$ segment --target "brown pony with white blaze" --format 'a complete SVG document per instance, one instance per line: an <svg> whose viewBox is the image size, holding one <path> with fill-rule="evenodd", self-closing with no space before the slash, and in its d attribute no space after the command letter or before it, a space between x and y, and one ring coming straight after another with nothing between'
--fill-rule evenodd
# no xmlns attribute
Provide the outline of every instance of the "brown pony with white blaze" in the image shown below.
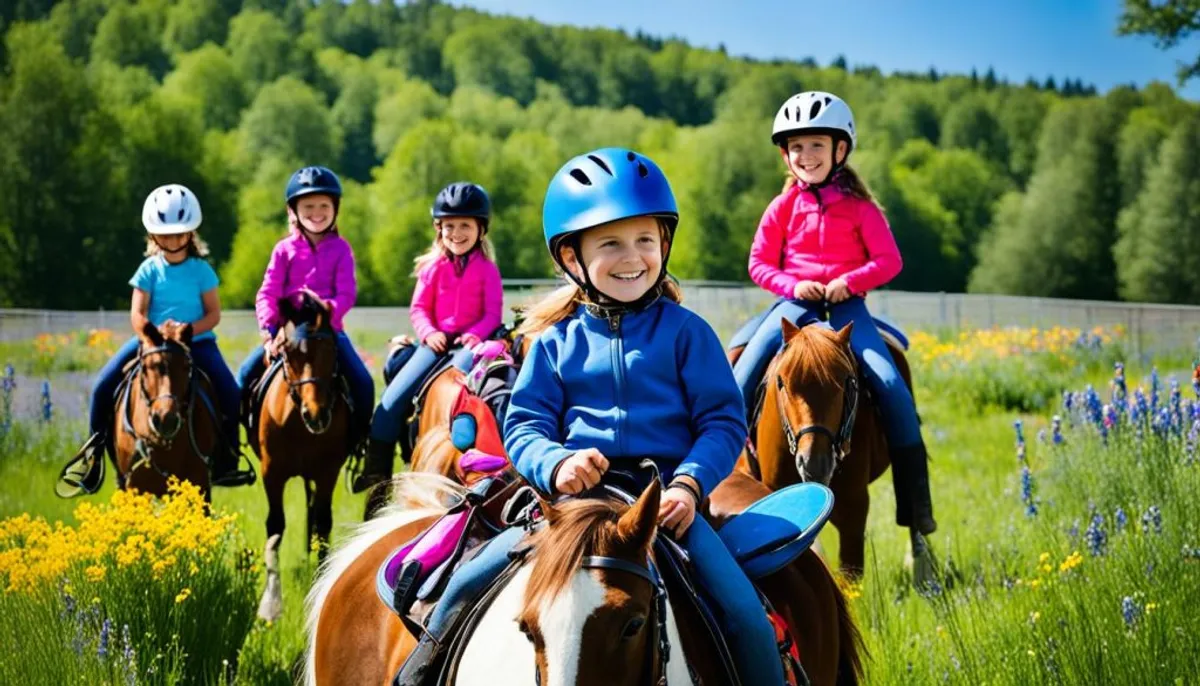
<svg viewBox="0 0 1200 686"><path fill-rule="evenodd" d="M114 411L114 462L120 487L160 496L167 495L169 477L175 477L198 485L207 502L211 495L207 460L218 448L219 433L217 420L197 395L200 376L196 375L190 351L193 330L190 324L158 328L147 322L140 334L139 369ZM216 398L209 387L209 398Z"/></svg>
<svg viewBox="0 0 1200 686"><path fill-rule="evenodd" d="M653 683L691 685L690 670L702 684L713 685L726 681L716 648L688 604L666 604L662 615L648 567L656 525L661 486L655 481L631 507L608 500L571 500L557 505L541 504L548 524L531 539L532 554L484 612L462 652L452 684L459 686L501 686L540 683L545 686L638 685ZM427 527L444 507L445 496L461 496L461 487L434 475L409 473L397 477L397 502L369 521L324 566L308 597L308 649L304 683L314 686L385 684L394 677L416 642L396 616L376 597L375 574L389 553ZM798 640L805 669L813 684L856 684L861 677L860 638L845 607L845 602L824 564L810 551L761 585L788 622ZM835 612L833 622L819 626L814 616ZM815 572L826 580L824 585L809 583Z"/></svg>
<svg viewBox="0 0 1200 686"><path fill-rule="evenodd" d="M850 342L852 323L837 331L815 325L798 328L785 318L783 325L784 346L765 374L765 389L755 432L756 456L744 451L735 470L761 480L772 491L807 480L828 485L836 497L830 521L839 533L841 571L852 579L862 578L865 560L865 532L870 504L869 485L889 470L890 462L888 443L873 400L858 391L863 382ZM910 541L915 585L920 589L935 581L933 556L924 537L910 528ZM912 389L911 373L902 349L889 341L889 349L906 384ZM734 349L729 356L735 362L742 349Z"/></svg>
<svg viewBox="0 0 1200 686"><path fill-rule="evenodd" d="M349 454L350 409L338 387L336 332L332 329L330 311L322 304L306 296L303 305L298 311L285 300L280 302L288 322L281 351L283 362L281 372L273 378L259 410L257 447L261 461L262 482L268 500L267 539L264 556L267 570L267 582L257 614L268 621L277 620L282 610L282 596L278 553L286 523L284 492L288 480L298 477L304 480L307 509L307 543L315 542L319 561L327 556L332 522L332 497L339 473Z"/></svg>

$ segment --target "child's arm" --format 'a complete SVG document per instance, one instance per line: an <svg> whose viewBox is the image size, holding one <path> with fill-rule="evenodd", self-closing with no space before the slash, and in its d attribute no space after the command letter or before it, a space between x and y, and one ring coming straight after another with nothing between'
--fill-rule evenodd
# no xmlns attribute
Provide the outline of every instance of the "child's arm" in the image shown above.
<svg viewBox="0 0 1200 686"><path fill-rule="evenodd" d="M283 296L283 289L288 267L285 249L281 243L275 247L269 260L261 286L257 293L255 303L256 318L260 330L269 332L273 336L278 329L281 317L278 301Z"/></svg>
<svg viewBox="0 0 1200 686"><path fill-rule="evenodd" d="M897 276L902 268L902 259L894 237L882 212L873 202L862 202L860 214L860 229L861 237L870 258L866 264L842 276L851 292L860 295L885 285Z"/></svg>
<svg viewBox="0 0 1200 686"><path fill-rule="evenodd" d="M215 272L204 262L205 269L202 275L200 287L202 292L201 296L204 314L199 320L191 323L193 330L193 335L198 335L212 330L218 325L221 319L221 309L218 290L219 280Z"/></svg>
<svg viewBox="0 0 1200 686"><path fill-rule="evenodd" d="M696 439L691 450L675 470L675 476L690 476L700 487L700 502L731 473L748 436L743 398L727 362L719 339L710 326L694 314L681 330L676 342L679 371L691 415L692 429Z"/></svg>
<svg viewBox="0 0 1200 686"><path fill-rule="evenodd" d="M521 475L545 494L553 494L555 469L573 453L562 445L560 421L565 405L565 397L559 376L553 367L550 356L541 340L533 343L515 382L504 426L505 448L514 466Z"/></svg>
<svg viewBox="0 0 1200 686"><path fill-rule="evenodd" d="M787 273L781 269L785 247L787 226L782 208L787 204L790 194L784 194L775 199L763 214L751 248L749 259L749 274L754 283L768 291L785 298L793 298L796 285L801 279Z"/></svg>
<svg viewBox="0 0 1200 686"><path fill-rule="evenodd" d="M463 333L467 335L472 335L481 340L485 340L498 329L503 319L503 289L500 272L495 264L488 262L484 274L483 290L484 294L484 309L481 318Z"/></svg>
<svg viewBox="0 0 1200 686"><path fill-rule="evenodd" d="M357 297L356 260L351 246L346 241L345 246L345 253L337 263L334 281L334 295L327 301L331 308L331 316L334 328L340 329L345 316L355 305Z"/></svg>
<svg viewBox="0 0 1200 686"><path fill-rule="evenodd" d="M434 272L432 267L418 275L410 307L410 320L418 341L423 342L430 336L439 332L433 321L432 314L435 296L435 286L431 283Z"/></svg>
<svg viewBox="0 0 1200 686"><path fill-rule="evenodd" d="M150 294L141 288L135 287L132 295L130 315L131 326L135 334L140 336L149 322L147 315L150 302Z"/></svg>
<svg viewBox="0 0 1200 686"><path fill-rule="evenodd" d="M193 335L198 335L212 330L218 325L221 319L221 312L219 296L217 288L213 288L202 293L202 301L204 309L204 315L198 320L191 323L193 330Z"/></svg>

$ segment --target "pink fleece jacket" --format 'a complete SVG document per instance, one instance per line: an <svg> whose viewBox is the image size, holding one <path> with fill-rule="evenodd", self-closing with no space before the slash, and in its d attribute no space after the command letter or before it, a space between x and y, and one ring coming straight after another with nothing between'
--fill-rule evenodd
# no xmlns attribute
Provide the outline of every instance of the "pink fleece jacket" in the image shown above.
<svg viewBox="0 0 1200 686"><path fill-rule="evenodd" d="M302 302L301 287L307 287L332 304L331 326L337 331L344 331L344 316L355 305L357 292L354 254L348 242L339 235L327 236L316 248L295 228L275 245L255 301L256 318L260 329L274 331L284 323L278 302L282 298L288 298L298 307Z"/></svg>
<svg viewBox="0 0 1200 686"><path fill-rule="evenodd" d="M502 323L503 292L500 272L495 264L477 249L469 255L465 266L444 256L438 258L419 273L410 309L410 318L418 340L423 341L430 335L441 331L449 337L469 333L486 340Z"/></svg>
<svg viewBox="0 0 1200 686"><path fill-rule="evenodd" d="M797 282L811 280L826 284L839 277L843 278L852 292L861 295L886 284L901 272L902 262L894 237L882 212L873 202L854 197L834 186L822 188L819 203L813 191L798 185L776 197L763 214L749 256L749 273L753 281L761 287L783 297L792 298Z"/></svg>

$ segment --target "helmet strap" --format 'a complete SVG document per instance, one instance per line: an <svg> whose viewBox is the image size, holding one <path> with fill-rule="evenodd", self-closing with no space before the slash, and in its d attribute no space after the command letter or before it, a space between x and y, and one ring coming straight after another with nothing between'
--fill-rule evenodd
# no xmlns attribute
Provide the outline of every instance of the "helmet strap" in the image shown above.
<svg viewBox="0 0 1200 686"><path fill-rule="evenodd" d="M175 249L168 249L160 242L157 235L153 235L153 239L158 248L164 253L174 255L187 250L192 246L192 232L187 232L185 235L187 236L187 240L179 247Z"/></svg>
<svg viewBox="0 0 1200 686"><path fill-rule="evenodd" d="M818 190L827 186L834 181L841 170L845 168L847 159L849 155L849 142L842 136L830 136L833 142L832 161L831 169L824 179L819 182L807 184L807 187ZM790 174L799 182L799 177L792 165L786 146L780 146L781 155ZM847 152L840 161L837 158L838 142L846 142Z"/></svg>
<svg viewBox="0 0 1200 686"><path fill-rule="evenodd" d="M631 302L620 301L605 294L592 282L581 253L579 236L577 232L567 237L556 246L554 258L568 279L582 290L588 302L586 306L593 315L603 318L611 318L644 310L660 298L663 291L663 284L667 276L667 266L670 250L664 252L660 269L655 282L642 296ZM582 279L574 274L563 262L560 256L562 246L571 246L583 274Z"/></svg>

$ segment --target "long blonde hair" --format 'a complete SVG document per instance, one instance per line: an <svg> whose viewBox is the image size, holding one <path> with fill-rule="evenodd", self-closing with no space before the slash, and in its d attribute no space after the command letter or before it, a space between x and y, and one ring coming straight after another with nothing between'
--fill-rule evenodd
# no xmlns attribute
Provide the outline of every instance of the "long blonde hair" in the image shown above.
<svg viewBox="0 0 1200 686"><path fill-rule="evenodd" d="M848 195L859 199L868 201L882 208L880 204L867 185L853 168L849 166L845 166L835 173L832 184ZM781 192L786 193L798 184L798 180L790 171L786 178Z"/></svg>
<svg viewBox="0 0 1200 686"><path fill-rule="evenodd" d="M441 219L435 219L433 224L437 231L429 249L414 259L414 265L413 276L417 276L433 263L440 257L453 258L453 254L443 245L441 235ZM479 250L489 261L495 262L494 251L488 239L482 222L476 217L476 224L480 234L475 250Z"/></svg>
<svg viewBox="0 0 1200 686"><path fill-rule="evenodd" d="M188 244L187 253L189 257L206 258L209 254L209 249L207 244L204 240L200 238L197 232L190 232L191 238ZM146 245L144 256L149 257L160 255L165 253L152 234L147 233L145 237Z"/></svg>
<svg viewBox="0 0 1200 686"><path fill-rule="evenodd" d="M572 316L579 306L592 304L585 292L576 284L572 283L557 289L537 303L528 308L524 313L524 318L516 333L530 337L535 337L548 328ZM682 289L669 275L665 275L658 287L662 296L676 303L681 303L683 299ZM658 218L659 226L664 239L671 234L669 227L664 219ZM562 243L555 247L561 251Z"/></svg>

